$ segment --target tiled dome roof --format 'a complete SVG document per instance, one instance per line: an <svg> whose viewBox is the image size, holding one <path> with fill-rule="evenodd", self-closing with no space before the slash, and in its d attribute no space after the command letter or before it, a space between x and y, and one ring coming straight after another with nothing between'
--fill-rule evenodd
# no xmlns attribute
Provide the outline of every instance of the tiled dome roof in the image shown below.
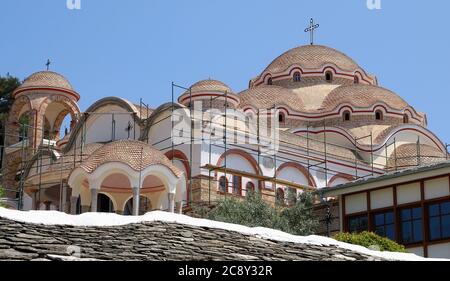
<svg viewBox="0 0 450 281"><path fill-rule="evenodd" d="M386 89L376 86L358 84L338 86L340 85L321 84L297 89L289 89L273 85L265 85L243 91L239 95L241 100L240 107L251 106L258 108L270 108L274 105L284 105L298 112L313 113L320 113L332 111L342 104L350 104L356 107L367 108L372 106L378 102L382 102L395 109L401 110L409 106L406 102L396 94Z"/></svg>
<svg viewBox="0 0 450 281"><path fill-rule="evenodd" d="M21 86L20 86L14 91L13 96L14 98L21 93L30 91L32 92L37 89L42 90L42 89L49 90L47 89L58 91L68 95L72 97L77 101L80 99L80 95L75 91L70 83L66 78L59 74L51 71L42 71L34 73L25 79Z"/></svg>
<svg viewBox="0 0 450 281"><path fill-rule="evenodd" d="M183 173L176 167L172 163L162 152L143 142L132 140L121 140L113 142L104 145L91 154L92 155L79 166L89 173L93 172L100 166L106 163L114 162L118 162L126 164L136 171L142 171L147 167L153 165L162 165L168 168L179 178ZM142 160L141 157L141 150L142 152Z"/></svg>
<svg viewBox="0 0 450 281"><path fill-rule="evenodd" d="M331 110L342 104L347 103L351 104L356 107L369 107L378 102L383 102L393 108L400 110L408 106L408 104L403 99L393 92L384 88L377 86L357 84L352 85L345 85L338 87L329 93L322 103L322 108L329 110Z"/></svg>
<svg viewBox="0 0 450 281"><path fill-rule="evenodd" d="M346 71L353 71L359 68L358 64L348 56L341 52L329 47L318 45L307 45L305 46L300 46L292 49L284 53L278 57L266 68L264 72L277 73L285 71L292 65L296 64L304 68L317 69L329 63L333 64Z"/></svg>
<svg viewBox="0 0 450 281"><path fill-rule="evenodd" d="M223 82L216 80L209 79L207 80L202 80L198 82L197 82L191 86L191 91L192 93L205 92L212 91L214 92L233 93L233 92L230 87L223 83ZM185 94L189 94L189 91L186 91Z"/></svg>
<svg viewBox="0 0 450 281"><path fill-rule="evenodd" d="M41 71L32 74L27 78L19 88L38 87L52 87L65 89L73 91L73 87L67 79L61 75L55 72L47 71Z"/></svg>
<svg viewBox="0 0 450 281"><path fill-rule="evenodd" d="M428 145L422 144L418 145L415 143L411 143L409 144L403 144L397 147L388 159L387 168L394 169L401 169L413 166L425 165L444 161L447 159L445 153L434 147Z"/></svg>
<svg viewBox="0 0 450 281"><path fill-rule="evenodd" d="M240 106L243 107L248 106L252 106L258 109L267 109L273 107L273 105L286 105L291 108L297 111L304 111L304 103L301 97L296 95L295 93L288 89L279 86L271 85L263 85L256 88L252 88L244 91L239 94L241 101Z"/></svg>

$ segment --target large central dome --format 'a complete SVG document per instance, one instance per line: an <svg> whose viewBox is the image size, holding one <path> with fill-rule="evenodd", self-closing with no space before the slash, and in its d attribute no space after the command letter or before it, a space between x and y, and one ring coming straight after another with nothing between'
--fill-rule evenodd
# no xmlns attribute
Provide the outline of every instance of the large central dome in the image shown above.
<svg viewBox="0 0 450 281"><path fill-rule="evenodd" d="M322 67L327 64L333 64L345 71L354 71L360 68L355 61L343 53L339 51L329 47L318 45L307 45L305 46L300 46L292 49L284 53L278 57L266 68L264 72L275 73L283 72L293 65L298 65L303 68L308 69L317 69Z"/></svg>

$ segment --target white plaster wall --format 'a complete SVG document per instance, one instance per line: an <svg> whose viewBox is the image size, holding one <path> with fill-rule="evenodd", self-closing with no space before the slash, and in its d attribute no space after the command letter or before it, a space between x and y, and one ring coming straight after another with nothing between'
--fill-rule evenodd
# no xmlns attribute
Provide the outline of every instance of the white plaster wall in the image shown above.
<svg viewBox="0 0 450 281"><path fill-rule="evenodd" d="M181 172L182 170L186 178L188 177L187 172L183 163L181 160L174 160L173 163ZM183 191L182 198L183 201L187 202L187 190ZM190 164L188 163L187 163L188 165Z"/></svg>
<svg viewBox="0 0 450 281"><path fill-rule="evenodd" d="M246 159L239 155L233 154L229 154L231 155L227 155L227 167L241 171L256 174L256 172L253 167ZM248 182L252 182L257 190L258 186L258 181L254 179L242 177L242 188L243 192L242 195L246 195L245 189L246 185ZM232 194L232 184L233 176L229 174L227 174L228 186L228 192ZM218 179L225 174L223 173L218 173Z"/></svg>
<svg viewBox="0 0 450 281"><path fill-rule="evenodd" d="M402 204L420 201L421 200L420 183L416 182L418 183L413 183L405 185L401 185L397 186L397 204Z"/></svg>
<svg viewBox="0 0 450 281"><path fill-rule="evenodd" d="M278 178L281 179L289 181L295 183L299 184L308 185L308 180L304 174L302 173L297 169L293 167L289 167L282 169L279 173Z"/></svg>
<svg viewBox="0 0 450 281"><path fill-rule="evenodd" d="M389 207L393 206L393 188L385 188L387 189L383 189L370 192L371 209L377 209L382 208Z"/></svg>
<svg viewBox="0 0 450 281"><path fill-rule="evenodd" d="M445 258L450 259L450 243L444 243L440 244L430 245L428 247L428 256L431 258Z"/></svg>
<svg viewBox="0 0 450 281"><path fill-rule="evenodd" d="M431 199L438 198L446 196L448 196L450 192L449 185L449 178L447 177L442 177L444 178L439 178L427 181L424 182L425 195L425 199Z"/></svg>
<svg viewBox="0 0 450 281"><path fill-rule="evenodd" d="M344 184L349 182L350 181L344 178L339 178L341 177L337 178L330 183L332 184L328 184L332 187L339 185Z"/></svg>
<svg viewBox="0 0 450 281"><path fill-rule="evenodd" d="M113 114L114 112L115 128L115 140L128 139L128 133L126 130L130 121L132 126L136 126L136 139L139 137L140 131L139 125L135 124L131 113L129 113L121 107L109 105L102 108L95 112L102 114L92 113L86 124L86 143L107 142L112 140L112 127ZM130 139L133 139L134 135L134 127L130 132ZM81 130L77 139L77 143L79 143L81 135Z"/></svg>
<svg viewBox="0 0 450 281"><path fill-rule="evenodd" d="M160 118L156 119L154 124L149 131L148 135L149 143L153 145L156 148L162 149L170 146L172 142L170 138L172 134L172 120L166 114L162 114Z"/></svg>
<svg viewBox="0 0 450 281"><path fill-rule="evenodd" d="M346 214L350 214L365 211L367 211L367 197L366 193L362 193L358 194L352 195L345 197L345 208Z"/></svg>
<svg viewBox="0 0 450 281"><path fill-rule="evenodd" d="M413 248L406 248L407 252L415 254L419 256L424 256L424 251L423 247L417 247Z"/></svg>

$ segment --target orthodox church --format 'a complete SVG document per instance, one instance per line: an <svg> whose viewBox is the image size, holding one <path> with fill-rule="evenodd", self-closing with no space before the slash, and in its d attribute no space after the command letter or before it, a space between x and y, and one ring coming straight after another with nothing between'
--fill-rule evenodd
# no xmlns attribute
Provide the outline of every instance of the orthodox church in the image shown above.
<svg viewBox="0 0 450 281"><path fill-rule="evenodd" d="M154 109L117 97L106 97L98 100L82 113L77 103L82 95L63 75L50 71L42 71L31 74L13 94L14 101L6 127L2 180L8 196L10 208L54 210L75 214L86 212L113 212L125 215L138 215L150 210L165 210L171 212L189 212L195 204L210 205L226 195L241 198L252 192L258 192L270 203L288 206L292 203L289 195L308 190L328 188L351 181L399 170L447 160L447 148L440 139L428 129L426 114L415 109L397 94L379 85L376 75L370 74L347 55L330 47L311 44L290 49L275 59L258 75L249 80L248 88L239 92L232 89L223 82L211 79L199 81L185 88L177 100L169 101ZM190 138L175 144L173 112L194 112L194 103L201 103L201 110L205 112L218 111L218 115L204 115L196 120L201 129L210 123L224 128L224 134L232 135L249 131L247 125L235 122L237 115L257 116L257 120L271 118L277 121L278 149L274 154L262 153L262 138L258 135L255 143L236 143L223 138L213 144L206 141L216 136L213 131L204 130L200 142ZM63 132L62 124L66 117L71 119L70 128Z"/></svg>

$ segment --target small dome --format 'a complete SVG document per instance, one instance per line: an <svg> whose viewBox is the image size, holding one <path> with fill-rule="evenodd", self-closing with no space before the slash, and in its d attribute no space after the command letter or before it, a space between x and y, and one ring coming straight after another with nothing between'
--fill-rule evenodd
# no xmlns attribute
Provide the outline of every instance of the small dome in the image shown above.
<svg viewBox="0 0 450 281"><path fill-rule="evenodd" d="M403 169L409 167L419 166L424 165L445 161L447 158L445 153L434 147L428 145L422 144L418 146L415 142L398 146L388 159L388 169Z"/></svg>
<svg viewBox="0 0 450 281"><path fill-rule="evenodd" d="M326 64L333 64L345 71L354 71L360 68L356 62L343 53L332 48L318 45L307 45L305 46L300 46L292 49L284 53L278 57L266 68L264 72L275 73L283 72L293 65L295 64L307 69L317 69L322 67Z"/></svg>
<svg viewBox="0 0 450 281"><path fill-rule="evenodd" d="M46 71L41 71L33 74L28 77L19 88L38 87L52 87L65 89L70 90L74 90L72 86L68 80L64 77L56 72Z"/></svg>
<svg viewBox="0 0 450 281"><path fill-rule="evenodd" d="M221 81L209 79L197 82L190 87L190 90L186 90L178 99L179 103L189 107L191 100L202 100L208 103L203 106L208 106L212 102L211 98L214 98L214 102L218 102L220 100L228 99L229 105L236 107L239 103L239 97L233 92L231 88ZM218 104L214 106L219 106Z"/></svg>
<svg viewBox="0 0 450 281"><path fill-rule="evenodd" d="M305 104L301 96L295 94L292 90L284 88L279 86L271 85L265 85L258 87L245 90L239 94L240 100L241 100L240 107L243 108L247 106L251 106L255 108L264 109L272 108L275 105L285 105L295 110L300 112L305 111Z"/></svg>
<svg viewBox="0 0 450 281"><path fill-rule="evenodd" d="M113 142L104 145L91 154L92 155L79 166L88 173L92 173L100 166L109 162L120 162L125 164L136 171L142 171L147 167L153 165L161 165L165 166L171 170L175 176L179 177L183 174L178 168L174 166L170 160L160 151L145 143L133 140L121 140ZM141 157L141 151L142 153L142 160Z"/></svg>
<svg viewBox="0 0 450 281"><path fill-rule="evenodd" d="M219 92L226 93L224 92L231 93L232 95L233 92L230 87L223 83L223 82L216 80L209 79L207 80L202 80L198 82L197 82L191 86L191 92L193 93L206 92ZM185 94L190 92L186 91Z"/></svg>
<svg viewBox="0 0 450 281"><path fill-rule="evenodd" d="M407 102L393 92L384 88L377 86L357 84L352 85L345 85L338 87L329 93L322 103L322 108L325 110L333 110L338 106L347 103L351 104L356 107L369 107L378 102L383 102L394 109L401 110L409 106Z"/></svg>
<svg viewBox="0 0 450 281"><path fill-rule="evenodd" d="M55 72L49 71L42 71L34 73L25 79L21 86L20 86L14 91L13 96L14 97L20 93L35 89L44 88L48 88L57 90L62 91L69 95L73 97L78 101L80 97L79 95L73 88L69 81L63 76Z"/></svg>

